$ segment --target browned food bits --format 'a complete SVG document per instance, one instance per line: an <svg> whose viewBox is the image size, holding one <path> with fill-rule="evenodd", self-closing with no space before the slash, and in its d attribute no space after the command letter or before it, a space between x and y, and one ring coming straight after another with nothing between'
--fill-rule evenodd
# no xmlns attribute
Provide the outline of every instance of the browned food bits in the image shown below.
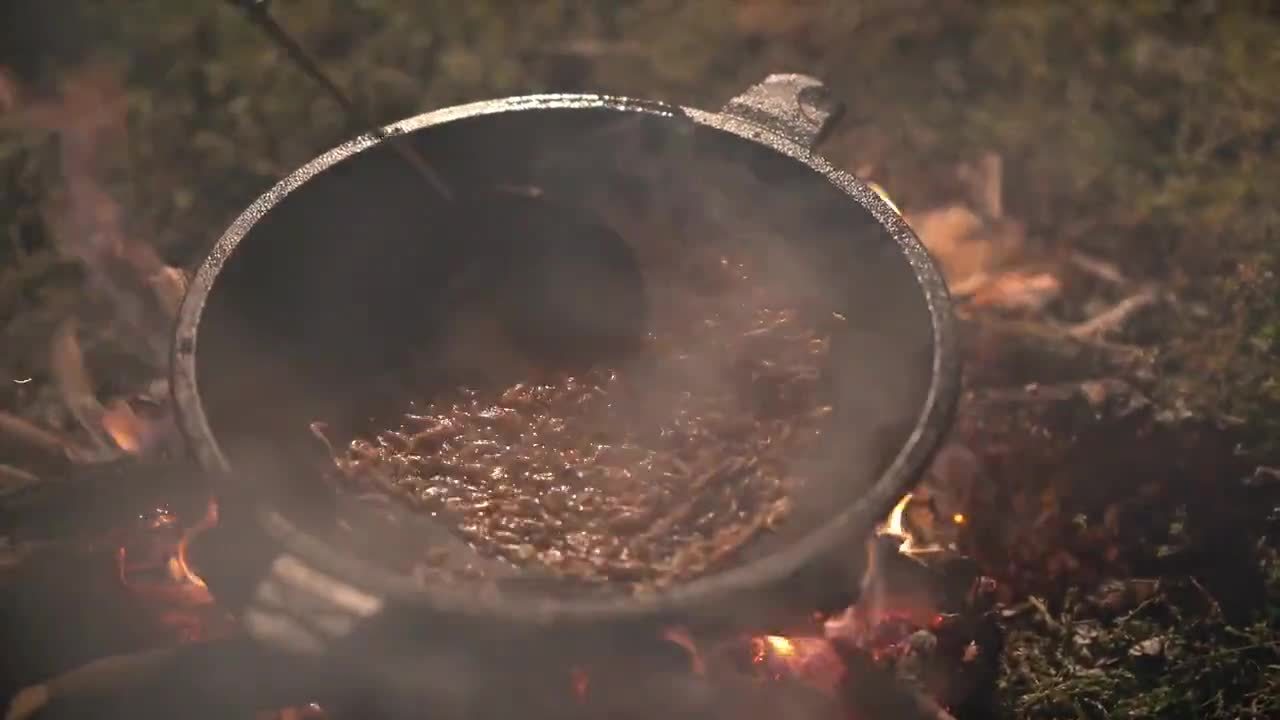
<svg viewBox="0 0 1280 720"><path fill-rule="evenodd" d="M461 537L485 554L519 564L538 563L560 574L587 580L661 586L713 570L758 535L786 522L790 492L805 480L792 467L832 412L821 391L830 338L814 318L831 317L830 310L810 317L777 301L778 293L726 259L713 258L713 265L734 270L715 295L664 289L653 309L653 328L647 347L626 365L491 389L459 387L401 415L401 426L353 440L335 459L353 488L389 492L423 510L447 513Z"/></svg>

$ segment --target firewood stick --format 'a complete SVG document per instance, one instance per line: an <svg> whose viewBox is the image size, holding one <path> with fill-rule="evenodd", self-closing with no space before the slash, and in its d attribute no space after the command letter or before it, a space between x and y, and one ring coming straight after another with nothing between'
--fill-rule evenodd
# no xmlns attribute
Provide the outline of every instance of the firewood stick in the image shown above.
<svg viewBox="0 0 1280 720"><path fill-rule="evenodd" d="M84 454L83 449L71 440L58 433L41 427L21 417L4 411L0 411L0 435L20 443L26 447L39 451L48 456L61 460L73 460Z"/></svg>
<svg viewBox="0 0 1280 720"><path fill-rule="evenodd" d="M104 430L102 420L106 412L96 395L93 382L89 375L77 334L77 324L75 318L68 318L59 325L50 342L50 368L57 387L66 407L92 440L97 449L101 451L113 448L114 444Z"/></svg>
<svg viewBox="0 0 1280 720"><path fill-rule="evenodd" d="M1075 324L1067 330L1068 334L1078 339L1100 338L1122 328L1135 313L1158 302L1160 297L1154 288L1145 288L1139 292L1122 300L1107 310L1085 321Z"/></svg>
<svg viewBox="0 0 1280 720"><path fill-rule="evenodd" d="M278 660L269 658L246 638L236 637L210 642L101 658L40 684L26 688L12 698L4 720L56 720L62 718L98 717L161 718L251 718L256 711L312 701L306 685L308 674L290 672L291 668L280 668Z"/></svg>
<svg viewBox="0 0 1280 720"><path fill-rule="evenodd" d="M9 493L40 483L40 479L37 475L17 467L5 464L0 464L0 498Z"/></svg>
<svg viewBox="0 0 1280 720"><path fill-rule="evenodd" d="M1069 330L1029 321L1006 320L975 315L961 317L959 325L962 349L966 365L966 376L971 385L1012 385L1026 383L1053 383L1104 377L1136 378L1144 375L1148 362L1142 348L1105 342L1087 337L1073 335Z"/></svg>

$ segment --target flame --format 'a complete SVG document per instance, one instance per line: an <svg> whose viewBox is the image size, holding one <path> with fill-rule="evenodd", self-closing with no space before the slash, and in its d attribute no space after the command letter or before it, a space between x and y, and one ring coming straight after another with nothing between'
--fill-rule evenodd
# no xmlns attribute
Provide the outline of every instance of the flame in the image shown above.
<svg viewBox="0 0 1280 720"><path fill-rule="evenodd" d="M900 209L898 207L892 200L886 190L878 184L873 182L867 181L866 184L893 210L900 215L902 214Z"/></svg>
<svg viewBox="0 0 1280 720"><path fill-rule="evenodd" d="M790 657L796 655L796 649L795 645L792 641L785 637L773 635L764 636L764 641L772 652L781 657Z"/></svg>
<svg viewBox="0 0 1280 720"><path fill-rule="evenodd" d="M789 637L774 635L751 637L752 662L761 667L768 676L774 679L787 677L797 679L816 688L828 690L835 687L839 680L843 666L830 643L824 637Z"/></svg>
<svg viewBox="0 0 1280 720"><path fill-rule="evenodd" d="M961 513L955 513L952 517L953 522L958 525L964 524L967 520L965 515Z"/></svg>
<svg viewBox="0 0 1280 720"><path fill-rule="evenodd" d="M108 407L102 417L101 421L103 428L120 450L133 455L141 453L144 446L143 440L146 430L144 422L132 409L126 402L117 402Z"/></svg>
<svg viewBox="0 0 1280 720"><path fill-rule="evenodd" d="M171 569L176 579L181 579L201 588L207 588L205 581L196 573L192 570L187 560L187 549L191 540L206 531L216 526L219 518L216 500L211 498L208 503L206 513L198 522L185 531L178 545L177 550L171 561Z"/></svg>
<svg viewBox="0 0 1280 720"><path fill-rule="evenodd" d="M913 548L913 541L905 526L904 520L906 508L914 496L910 493L906 493L897 503L891 511L884 524L879 530L878 534L898 537L902 539L899 551L910 554Z"/></svg>

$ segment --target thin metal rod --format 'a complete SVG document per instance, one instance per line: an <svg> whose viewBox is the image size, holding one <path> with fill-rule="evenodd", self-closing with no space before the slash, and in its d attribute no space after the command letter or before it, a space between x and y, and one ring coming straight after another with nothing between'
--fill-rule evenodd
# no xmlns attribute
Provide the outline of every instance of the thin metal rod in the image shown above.
<svg viewBox="0 0 1280 720"><path fill-rule="evenodd" d="M235 6L240 9L278 45L303 72L319 84L338 104L347 115L350 122L363 128L372 128L375 136L383 140L431 186L432 190L446 201L453 202L454 193L435 170L430 166L418 151L399 138L391 137L367 118L341 87L337 85L305 48L272 17L267 8L267 3L261 0L228 0Z"/></svg>

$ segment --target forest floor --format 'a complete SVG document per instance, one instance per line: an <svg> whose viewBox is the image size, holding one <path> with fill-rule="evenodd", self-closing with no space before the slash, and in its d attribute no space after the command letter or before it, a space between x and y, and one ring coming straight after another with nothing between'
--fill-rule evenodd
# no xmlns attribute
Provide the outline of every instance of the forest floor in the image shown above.
<svg viewBox="0 0 1280 720"><path fill-rule="evenodd" d="M528 3L277 0L272 11L315 52L369 116L385 122L463 101L544 91L594 91L657 99L712 109L772 71L820 76L849 110L820 150L833 164L878 184L909 219L941 264L968 320L1017 336L1015 353L983 334L970 349L966 401L956 439L978 461L985 490L958 494L937 471L932 491L973 520L960 539L1007 588L1000 713L1023 718L1263 718L1280 716L1280 512L1280 204L1280 7L1272 3L984 3L973 0L832 2L765 0L546 0ZM168 307L183 282L165 270L192 267L241 208L282 176L352 134L341 111L229 4L138 0L123 8L84 3L73 16L17 1L0 67L0 409L95 449L114 447L85 426L85 412L118 412L112 399L162 394ZM1089 401L1083 415L1032 423L1054 436L1001 425L1025 411L998 400L1031 385L1080 388ZM42 468L14 444L0 440L0 478L10 485L38 481ZM89 387L69 387L67 363L82 365ZM1139 412L1099 408L1117 396Z"/></svg>

